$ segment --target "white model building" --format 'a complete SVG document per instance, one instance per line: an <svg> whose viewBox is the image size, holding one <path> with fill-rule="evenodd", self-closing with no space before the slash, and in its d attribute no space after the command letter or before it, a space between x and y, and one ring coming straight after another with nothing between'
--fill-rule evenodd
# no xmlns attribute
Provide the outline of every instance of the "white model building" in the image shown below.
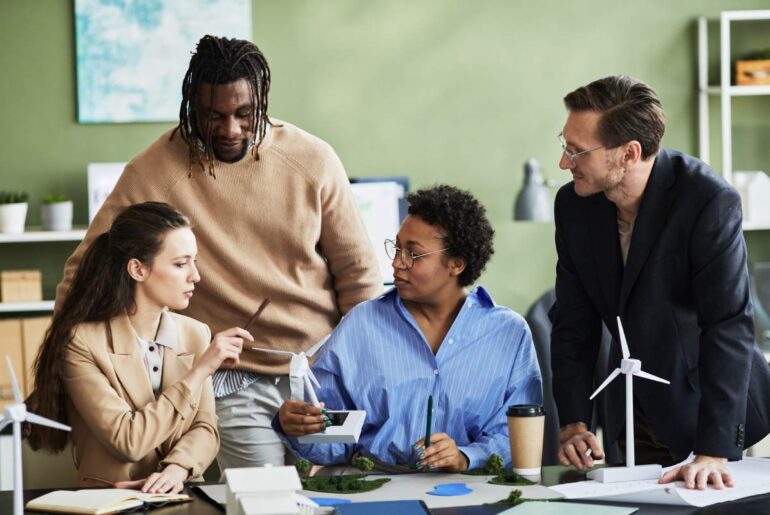
<svg viewBox="0 0 770 515"><path fill-rule="evenodd" d="M295 496L302 488L301 482L295 467L291 466L274 467L267 465L263 467L237 468L226 469L224 474L227 494L226 515L298 515L302 512L297 504Z"/></svg>

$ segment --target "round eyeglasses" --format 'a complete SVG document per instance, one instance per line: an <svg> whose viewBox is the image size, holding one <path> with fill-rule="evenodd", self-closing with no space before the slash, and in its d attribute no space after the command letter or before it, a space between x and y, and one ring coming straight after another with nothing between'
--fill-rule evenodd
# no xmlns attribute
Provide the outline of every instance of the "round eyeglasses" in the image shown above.
<svg viewBox="0 0 770 515"><path fill-rule="evenodd" d="M384 243L386 253L389 259L394 260L398 255L405 269L411 269L414 264L414 261L422 257L446 251L447 248L424 253L422 254L416 254L406 249L399 248L393 240L386 239Z"/></svg>
<svg viewBox="0 0 770 515"><path fill-rule="evenodd" d="M604 145L599 146L586 150L573 152L568 149L567 144L563 136L563 132L561 132L556 135L562 149L564 155L565 155L569 158L573 165L576 165L576 158L602 148L604 148Z"/></svg>

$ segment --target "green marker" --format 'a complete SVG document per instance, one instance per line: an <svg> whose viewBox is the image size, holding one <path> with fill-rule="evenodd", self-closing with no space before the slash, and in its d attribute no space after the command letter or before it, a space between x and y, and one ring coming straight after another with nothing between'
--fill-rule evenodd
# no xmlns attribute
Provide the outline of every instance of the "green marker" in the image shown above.
<svg viewBox="0 0 770 515"><path fill-rule="evenodd" d="M424 447L427 448L430 446L430 440L432 420L432 408L433 402L431 394L428 398L427 411L427 419L426 430L425 443Z"/></svg>

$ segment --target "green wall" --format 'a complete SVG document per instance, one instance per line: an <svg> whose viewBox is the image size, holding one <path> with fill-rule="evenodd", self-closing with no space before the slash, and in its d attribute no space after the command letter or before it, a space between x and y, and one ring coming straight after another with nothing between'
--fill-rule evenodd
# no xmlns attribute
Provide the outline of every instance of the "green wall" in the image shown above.
<svg viewBox="0 0 770 515"><path fill-rule="evenodd" d="M663 144L696 154L697 148L695 17L702 15L716 17L720 10L770 8L768 0L705 0L628 2L624 0L544 1L375 0L253 1L254 40L267 55L274 73L270 114L292 122L332 143L352 176L409 174L415 187L446 181L471 190L484 201L497 232L495 256L482 280L498 301L521 311L554 282L553 225L511 222L512 202L522 180L523 163L531 156L541 161L549 178L566 182L568 175L557 169L559 151L555 137L565 119L561 96L578 86L607 74L626 73L646 80L660 93L670 125ZM27 189L33 196L28 224L39 224L39 197L47 192L64 192L74 197L76 224L87 222L85 166L91 161L126 161L156 138L170 124L79 125L76 121L73 2L60 0L3 0L0 4L0 96L3 106L0 130L0 189ZM735 168L770 170L770 97L736 100ZM61 264L75 245L65 243L0 246L0 268L31 266L43 268L49 295L61 275ZM740 47L770 47L770 24L751 24L733 41ZM770 260L770 231L747 234L752 260ZM712 162L719 163L719 153L712 151Z"/></svg>

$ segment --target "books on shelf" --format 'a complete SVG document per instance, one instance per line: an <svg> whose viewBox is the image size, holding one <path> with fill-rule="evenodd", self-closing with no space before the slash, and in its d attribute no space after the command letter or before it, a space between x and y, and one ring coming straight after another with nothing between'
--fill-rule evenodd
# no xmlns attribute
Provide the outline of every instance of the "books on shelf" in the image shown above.
<svg viewBox="0 0 770 515"><path fill-rule="evenodd" d="M133 511L138 508L147 509L156 508L167 504L191 501L192 500L187 494L160 494L144 493L138 490L120 489L89 489L76 491L60 490L51 492L28 502L26 506L26 510L92 515L105 515L127 511Z"/></svg>

